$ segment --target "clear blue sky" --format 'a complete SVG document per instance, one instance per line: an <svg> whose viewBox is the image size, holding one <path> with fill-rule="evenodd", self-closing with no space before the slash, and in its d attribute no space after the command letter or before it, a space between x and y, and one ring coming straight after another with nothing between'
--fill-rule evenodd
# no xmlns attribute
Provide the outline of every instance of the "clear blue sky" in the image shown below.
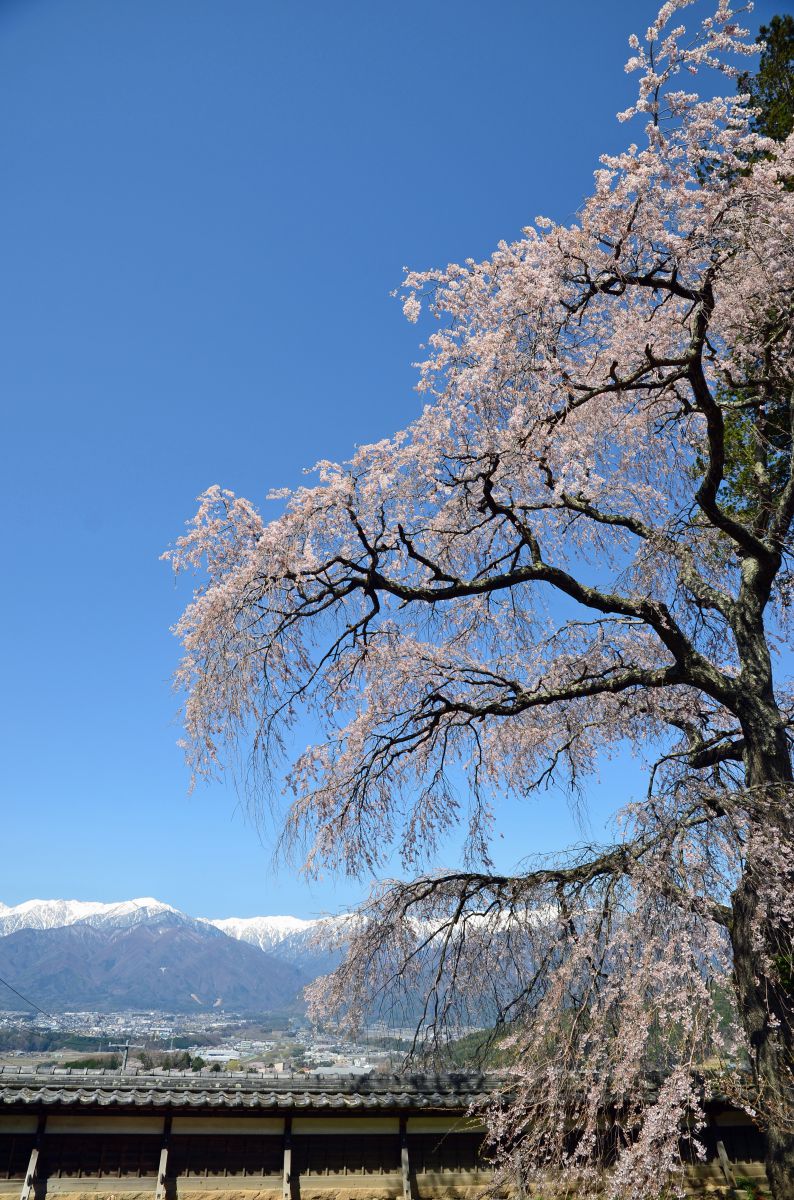
<svg viewBox="0 0 794 1200"><path fill-rule="evenodd" d="M301 467L393 432L418 411L412 369L418 337L390 296L405 264L422 267L487 253L500 238L513 238L538 212L569 219L589 189L598 152L620 148L632 135L612 119L633 95L634 79L623 74L628 32L644 30L658 6L645 0L572 0L554 5L518 0L0 0L0 145L2 149L0 309L4 537L2 563L2 831L0 899L12 904L34 895L106 899L152 894L197 914L313 913L354 899L355 887L307 886L272 866L270 850L241 816L232 787L212 786L188 796L169 679L179 651L168 630L187 598L158 557L192 513L196 494L214 481L259 501L269 488L297 482ZM503 861L556 844L572 832L565 804L559 798L502 813ZM637 777L623 761L606 768L592 818L597 831L611 801L637 786ZM784 5L761 1L752 19L759 25Z"/></svg>

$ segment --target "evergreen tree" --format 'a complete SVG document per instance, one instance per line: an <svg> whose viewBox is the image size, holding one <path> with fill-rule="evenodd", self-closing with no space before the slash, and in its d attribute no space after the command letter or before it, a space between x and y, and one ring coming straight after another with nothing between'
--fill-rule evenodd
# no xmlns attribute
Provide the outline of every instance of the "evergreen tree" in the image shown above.
<svg viewBox="0 0 794 1200"><path fill-rule="evenodd" d="M750 94L753 106L760 110L754 122L757 131L779 142L783 142L794 127L794 17L787 15L774 15L768 26L761 26L757 41L765 47L762 52L758 71L754 76L745 71L739 78L739 91Z"/></svg>

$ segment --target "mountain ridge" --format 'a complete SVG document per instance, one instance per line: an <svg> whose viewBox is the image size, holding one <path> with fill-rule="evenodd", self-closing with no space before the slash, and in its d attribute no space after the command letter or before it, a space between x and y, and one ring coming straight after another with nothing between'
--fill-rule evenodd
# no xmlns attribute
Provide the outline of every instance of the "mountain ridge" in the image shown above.
<svg viewBox="0 0 794 1200"><path fill-rule="evenodd" d="M142 920L163 912L175 914L188 921L211 925L230 936L259 945L263 949L287 937L308 932L324 922L340 920L336 917L301 918L285 914L220 918L194 917L178 908L152 897L140 897L134 899L108 902L67 899L29 899L11 907L0 901L0 936L25 928L47 929L68 926L82 921L112 925L126 921L130 917L140 916Z"/></svg>
<svg viewBox="0 0 794 1200"><path fill-rule="evenodd" d="M164 912L181 913L174 907L151 897L144 897L126 901L109 902L56 899L31 899L11 907L0 902L0 937L24 928L47 929L63 927L80 922L127 922L129 917L146 919L152 915Z"/></svg>
<svg viewBox="0 0 794 1200"><path fill-rule="evenodd" d="M316 944L316 934L326 921L333 924L345 918L299 918L286 915L211 920L190 915L151 896L116 902L32 899L11 907L0 902L0 974L20 992L53 1009L86 1008L101 1010L138 1007L193 1011L207 1006L252 1010L288 1009L299 1004L303 987L338 964L340 953ZM0 1007L16 1007L19 1000L0 988Z"/></svg>
<svg viewBox="0 0 794 1200"><path fill-rule="evenodd" d="M54 1010L116 1011L120 1009L199 1011L214 1008L250 1011L296 1008L308 977L295 966L209 928L188 925L163 913L159 919L113 928L98 928L83 921L49 929L24 928L0 938L0 975L39 1006ZM0 996L0 1003L16 1009L20 1005L17 997Z"/></svg>

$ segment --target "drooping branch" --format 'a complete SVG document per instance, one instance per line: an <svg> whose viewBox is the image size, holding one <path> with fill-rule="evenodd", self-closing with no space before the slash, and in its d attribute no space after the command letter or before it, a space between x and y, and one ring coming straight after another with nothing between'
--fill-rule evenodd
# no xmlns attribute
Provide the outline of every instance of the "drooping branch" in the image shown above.
<svg viewBox="0 0 794 1200"><path fill-rule="evenodd" d="M476 1024L494 1027L488 1042L512 1040L525 1020L558 1022L556 1036L578 1038L594 1020L638 1021L637 1009L623 1010L615 953L638 954L637 968L642 974L649 1035L646 1068L653 1063L653 994L665 1006L669 981L644 954L643 939L659 919L697 928L704 922L723 930L730 928L731 908L708 892L717 885L723 857L716 843L711 848L714 877L693 889L693 876L681 878L678 851L687 843L691 855L707 851L713 814L694 808L627 841L596 850L585 847L565 861L541 864L515 875L475 871L439 872L407 882L381 884L354 923L337 927L337 936L347 947L346 961L330 976L310 988L310 1004L320 1019L338 1018L354 1027L377 1011L402 1025L409 1020L417 1025L415 1049L444 1058L445 1040L461 1026ZM684 969L694 972L695 992L708 985L709 970L701 960ZM652 878L655 899L646 911L644 898ZM606 1091L617 1080L611 1066ZM584 1016L585 1023L577 1035L576 1023Z"/></svg>

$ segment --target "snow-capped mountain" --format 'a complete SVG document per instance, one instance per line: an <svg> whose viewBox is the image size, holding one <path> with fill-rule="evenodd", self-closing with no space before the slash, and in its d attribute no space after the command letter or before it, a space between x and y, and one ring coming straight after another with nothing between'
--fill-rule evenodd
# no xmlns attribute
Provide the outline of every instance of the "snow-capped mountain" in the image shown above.
<svg viewBox="0 0 794 1200"><path fill-rule="evenodd" d="M327 917L310 919L284 915L213 919L192 917L173 906L150 896L116 902L105 902L59 899L31 899L11 907L0 902L0 938L21 929L54 929L82 923L98 928L128 927L133 924L153 921L166 915L175 920L212 926L228 936L255 946L268 953L280 946L306 945L323 927L335 924L341 918Z"/></svg>
<svg viewBox="0 0 794 1200"><path fill-rule="evenodd" d="M298 967L227 936L205 923L181 921L168 912L130 925L97 927L82 921L48 929L23 928L0 938L0 978L13 982L14 992L0 986L0 1009L20 1009L21 994L40 1008L53 1012L76 1009L115 1011L127 1009L152 1009L183 1012L215 1009L262 1012L298 1007L302 989L309 980Z"/></svg>
<svg viewBox="0 0 794 1200"><path fill-rule="evenodd" d="M52 900L31 899L14 906L0 905L0 936L5 936L21 929L36 929L41 930L59 928L81 923L112 928L147 922L166 913L192 920L173 907L150 897L146 897L120 902L100 902L56 899Z"/></svg>
<svg viewBox="0 0 794 1200"><path fill-rule="evenodd" d="M298 967L314 977L332 970L339 963L340 953L338 949L330 948L326 941L335 941L341 922L348 921L347 917L327 917L308 919L283 915L245 918L212 919L209 923L229 936L252 945Z"/></svg>
<svg viewBox="0 0 794 1200"><path fill-rule="evenodd" d="M285 915L275 915L246 918L237 918L207 919L209 923L233 938L252 944L265 951L271 951L285 941L306 940L317 928L321 923L319 919L306 919Z"/></svg>
<svg viewBox="0 0 794 1200"><path fill-rule="evenodd" d="M150 896L114 903L71 900L30 900L14 906L0 905L0 977L13 981L18 993L0 987L0 1009L19 1005L18 992L53 1010L74 1007L113 1009L148 1007L182 1011L211 1006L263 1011L289 1008L299 1003L303 986L332 965L327 954L309 945L308 932L317 922L294 918L268 918L228 922L198 919ZM271 933L258 939L242 935L258 925Z"/></svg>
<svg viewBox="0 0 794 1200"><path fill-rule="evenodd" d="M73 927L88 927L107 934L141 927L167 938L175 928L243 943L299 970L306 980L333 969L341 954L324 943L323 933L336 934L347 917L301 918L289 915L210 919L193 917L176 908L153 897L140 897L130 900L107 902L60 899L30 899L12 907L0 902L0 940L22 931L51 931Z"/></svg>

